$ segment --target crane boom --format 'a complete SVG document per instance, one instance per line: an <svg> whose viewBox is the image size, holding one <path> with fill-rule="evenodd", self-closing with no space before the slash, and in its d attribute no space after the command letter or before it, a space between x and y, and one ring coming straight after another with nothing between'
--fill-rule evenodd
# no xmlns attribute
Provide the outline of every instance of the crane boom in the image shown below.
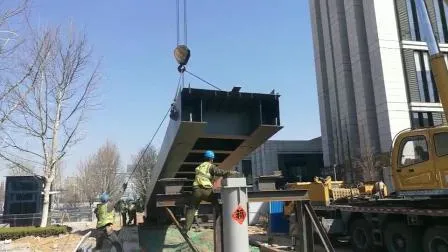
<svg viewBox="0 0 448 252"><path fill-rule="evenodd" d="M416 0L417 11L423 27L424 39L428 46L432 71L440 99L446 119L448 119L448 71L446 62L443 53L441 53L431 25L430 20L424 0ZM448 0L444 2L448 4Z"/></svg>

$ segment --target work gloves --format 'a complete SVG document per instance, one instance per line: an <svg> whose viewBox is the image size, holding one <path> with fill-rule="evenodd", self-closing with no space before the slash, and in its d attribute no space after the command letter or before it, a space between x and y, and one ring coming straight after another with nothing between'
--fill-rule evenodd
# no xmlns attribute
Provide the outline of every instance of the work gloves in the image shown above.
<svg viewBox="0 0 448 252"><path fill-rule="evenodd" d="M237 171L230 171L230 175L239 175L239 172Z"/></svg>

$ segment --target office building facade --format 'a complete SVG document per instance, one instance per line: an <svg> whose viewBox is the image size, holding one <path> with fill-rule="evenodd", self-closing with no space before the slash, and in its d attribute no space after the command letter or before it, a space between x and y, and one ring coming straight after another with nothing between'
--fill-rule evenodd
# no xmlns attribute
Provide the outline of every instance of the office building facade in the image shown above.
<svg viewBox="0 0 448 252"><path fill-rule="evenodd" d="M324 163L327 167L335 165L344 166L346 180L354 179L357 167L353 165L353 160L376 153L388 153L395 135L404 129L439 125L445 121L430 67L427 47L422 35L420 21L417 15L414 0L309 0L310 8L320 115ZM448 9L443 0L425 0L434 30L442 51L448 52Z"/></svg>
<svg viewBox="0 0 448 252"><path fill-rule="evenodd" d="M255 185L258 177L263 176L272 175L277 172L280 172L287 182L312 181L314 177L322 175L323 161L322 146L320 137L309 140L292 140L288 141L282 140L269 140L262 145L237 164L237 170L241 172L246 178L248 185Z"/></svg>

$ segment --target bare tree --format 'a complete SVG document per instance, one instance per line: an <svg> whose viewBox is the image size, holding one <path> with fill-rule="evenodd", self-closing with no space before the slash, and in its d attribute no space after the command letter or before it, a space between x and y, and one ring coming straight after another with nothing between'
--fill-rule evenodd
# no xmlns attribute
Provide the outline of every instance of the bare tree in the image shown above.
<svg viewBox="0 0 448 252"><path fill-rule="evenodd" d="M5 185L5 181L1 181L0 184L0 207L1 207L0 209L3 209L3 207L5 199L5 193L6 189Z"/></svg>
<svg viewBox="0 0 448 252"><path fill-rule="evenodd" d="M8 163L7 165L10 177L11 176L33 176L35 173L35 168L32 161L23 161L19 159L17 159L12 163Z"/></svg>
<svg viewBox="0 0 448 252"><path fill-rule="evenodd" d="M78 169L79 174L78 175L78 181L82 195L82 199L83 198L92 206L97 199L99 194L101 193L101 189L98 185L98 181L97 172L93 164L94 158L94 154L90 158L85 161L83 161L79 164Z"/></svg>
<svg viewBox="0 0 448 252"><path fill-rule="evenodd" d="M382 170L383 167L388 165L389 159L389 155L381 153L374 152L371 147L367 147L361 157L354 160L354 163L358 170L361 174L359 174L360 179L364 181L376 181L380 179Z"/></svg>
<svg viewBox="0 0 448 252"><path fill-rule="evenodd" d="M17 46L19 41L18 37L20 36L19 32L21 26L15 26L11 24L19 19L26 17L28 11L30 6L30 0L22 0L16 6L10 7L6 6L5 1L0 1L0 55L5 55L12 52ZM23 24L21 27L24 27Z"/></svg>
<svg viewBox="0 0 448 252"><path fill-rule="evenodd" d="M29 85L24 88L26 80L39 68L39 63L38 59L42 55L36 55L27 68L23 68L23 63L21 59L26 58L31 55L24 55L21 49L24 48L28 29L27 20L30 4L30 0L23 0L14 7L7 7L4 1L0 1L0 107L1 111L0 118L0 127L3 123L19 106L20 102L15 100L11 100L10 97L14 91L26 89L25 93L30 92L31 88Z"/></svg>
<svg viewBox="0 0 448 252"><path fill-rule="evenodd" d="M81 187L84 195L91 205L98 197L102 192L106 192L110 195L112 199L116 200L120 197L122 185L124 178L120 172L121 163L119 151L117 146L111 142L107 141L104 145L100 147L96 153L80 164L79 169L79 178Z"/></svg>
<svg viewBox="0 0 448 252"><path fill-rule="evenodd" d="M83 202L82 192L80 183L78 182L80 181L78 177L67 177L64 181L64 189L62 195L61 203L69 207L78 207L81 202Z"/></svg>
<svg viewBox="0 0 448 252"><path fill-rule="evenodd" d="M151 172L155 165L157 161L157 153L156 149L151 145L145 153L143 148L135 158L132 165L135 170L132 176L132 181L134 185L137 194L140 199L146 199L147 192L151 176ZM138 163L139 159L141 161Z"/></svg>
<svg viewBox="0 0 448 252"><path fill-rule="evenodd" d="M55 178L50 189L56 193L50 195L51 200L51 204L50 209L57 208L61 207L60 206L63 187L63 171L65 167L64 164L63 160L59 160L61 161L57 162L56 173Z"/></svg>
<svg viewBox="0 0 448 252"><path fill-rule="evenodd" d="M121 160L118 148L116 145L108 141L98 150L93 163L92 164L92 168L96 171L97 184L102 192L107 192L113 199L119 196L122 184L124 180L123 173L120 173L121 169Z"/></svg>
<svg viewBox="0 0 448 252"><path fill-rule="evenodd" d="M36 168L43 177L44 181L44 197L41 226L47 226L50 192L58 170L58 164L72 147L82 139L80 132L81 126L86 118L86 112L93 107L95 98L94 93L96 84L99 79L98 64L92 65L91 50L88 45L85 35L77 32L71 27L68 33L62 33L60 27L46 29L34 33L33 42L27 52L32 63L23 64L25 69L33 69L31 74L26 76L23 86L14 90L10 99L13 104L19 104L14 113L9 115L5 123L9 130L3 130L2 149L0 153L0 157L21 168L26 169L21 163L16 161L15 156L26 157L39 164ZM32 67L35 61L37 62L37 67Z"/></svg>

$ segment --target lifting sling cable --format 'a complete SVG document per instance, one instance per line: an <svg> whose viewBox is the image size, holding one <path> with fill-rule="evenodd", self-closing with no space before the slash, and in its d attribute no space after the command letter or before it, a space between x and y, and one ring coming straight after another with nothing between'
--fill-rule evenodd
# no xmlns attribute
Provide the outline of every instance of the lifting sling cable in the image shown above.
<svg viewBox="0 0 448 252"><path fill-rule="evenodd" d="M182 87L184 87L184 72L186 72L197 79L214 88L221 91L221 89L195 74L187 70L186 66L191 55L190 50L187 45L187 38L188 34L187 30L187 0L183 0L183 36L184 34L183 41L184 42L182 45L180 40L181 32L180 30L181 26L180 18L181 8L180 0L176 0L176 17L177 45L174 51L174 55L176 60L179 65L178 70L181 76Z"/></svg>
<svg viewBox="0 0 448 252"><path fill-rule="evenodd" d="M176 120L178 116L178 112L174 105L174 103L172 103L170 108L165 114L158 126L152 137L141 154L134 167L134 168L128 178L127 178L126 182L122 184L122 194L120 198L123 196L127 188L129 182L132 178L136 170L140 167L140 163L141 163L146 153L149 149L151 147L152 143L166 119L168 115L169 115L171 119ZM182 77L179 77L177 89L179 89L181 78Z"/></svg>
<svg viewBox="0 0 448 252"><path fill-rule="evenodd" d="M180 20L180 11L181 7L180 4L180 0L176 0L176 8L177 14L176 12L177 21L176 25L177 29L177 46L181 45L180 40L181 33L180 30L181 25ZM186 0L183 0L183 30L184 34L183 41L184 42L183 45L187 46L187 7Z"/></svg>
<svg viewBox="0 0 448 252"><path fill-rule="evenodd" d="M187 17L186 0L183 0L183 45L180 40L181 34L180 28L181 28L180 16L181 8L180 0L176 0L176 21L177 19L176 27L177 35L176 33L177 39L177 45L174 51L174 55L176 60L179 65L178 67L178 71L181 75L182 82L182 86L184 86L184 76L183 74L186 68L186 66L190 57L190 51L187 45Z"/></svg>
<svg viewBox="0 0 448 252"><path fill-rule="evenodd" d="M129 182L132 178L136 170L138 169L143 158L150 147L154 139L167 117L169 115L172 120L177 120L179 115L175 103L177 94L181 89L181 81L182 83L182 88L184 85L184 73L185 71L195 77L213 87L219 90L219 88L208 82L196 75L190 72L186 71L185 66L188 62L190 55L190 51L186 45L187 43L187 21L186 0L183 0L184 4L184 39L185 45L180 45L180 0L176 0L177 34L177 46L174 52L175 57L179 64L178 70L180 74L176 90L176 94L171 105L170 109L167 111L151 139L141 154L133 170L126 181L122 186L122 194L123 196L127 188Z"/></svg>

